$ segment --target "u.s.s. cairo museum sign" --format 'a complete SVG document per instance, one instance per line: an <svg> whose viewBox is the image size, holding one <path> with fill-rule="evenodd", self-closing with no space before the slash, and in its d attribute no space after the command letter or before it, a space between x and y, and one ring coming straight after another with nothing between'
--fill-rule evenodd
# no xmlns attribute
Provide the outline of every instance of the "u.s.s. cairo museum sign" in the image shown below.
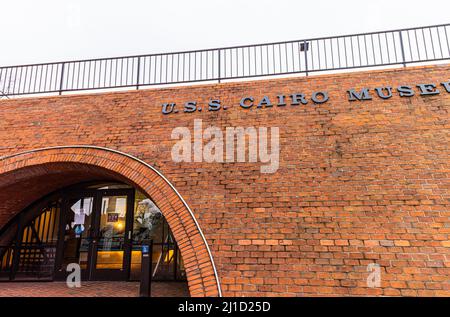
<svg viewBox="0 0 450 317"><path fill-rule="evenodd" d="M365 88L359 89L351 88L345 92L349 101L363 101L374 100L372 98L389 99L397 95L402 98L412 97L416 95L423 96L429 96L438 95L442 92L450 93L450 80L439 84L430 83L426 83L414 85L401 85L394 88L390 86L385 86L373 88ZM237 102L242 109L277 107L306 105L310 103L315 104L323 104L329 101L330 97L327 91L315 91L309 95L302 93L293 93L282 95L269 96L265 95L258 98L250 95L244 96ZM189 113L205 111L216 111L225 110L230 106L222 104L220 99L216 98L211 98L207 103L201 104L196 101L187 101L180 105L172 102L162 104L162 113L165 115L180 113Z"/></svg>

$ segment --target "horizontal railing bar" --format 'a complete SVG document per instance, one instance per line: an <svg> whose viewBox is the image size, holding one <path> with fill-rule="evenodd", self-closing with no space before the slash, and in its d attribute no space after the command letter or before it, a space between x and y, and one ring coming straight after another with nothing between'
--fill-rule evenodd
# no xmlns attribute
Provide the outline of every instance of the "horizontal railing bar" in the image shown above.
<svg viewBox="0 0 450 317"><path fill-rule="evenodd" d="M381 64L357 66L342 68L319 69L288 72L277 73L269 74L260 74L243 76L235 77L220 77L221 80L243 79L250 78L257 78L274 76L283 75L288 75L310 73L322 72L331 71L342 71L350 69L362 69L373 68L385 66L391 66L402 65L403 62L396 62L398 63ZM166 86L178 84L185 84L199 82L203 82L216 81L220 78L213 78L211 79L201 79L188 81L166 82L161 83L133 84L117 86L81 88L79 89L64 89L60 91L63 92L90 91L97 90L111 90L123 88L127 88L139 86L139 87L160 86ZM8 94L8 96L19 96L35 94L48 94L57 93L61 90L53 90L51 91L41 91L30 93L24 93ZM426 60L408 61L404 63L408 64L421 63L428 62L449 60L450 58L443 58L441 59Z"/></svg>

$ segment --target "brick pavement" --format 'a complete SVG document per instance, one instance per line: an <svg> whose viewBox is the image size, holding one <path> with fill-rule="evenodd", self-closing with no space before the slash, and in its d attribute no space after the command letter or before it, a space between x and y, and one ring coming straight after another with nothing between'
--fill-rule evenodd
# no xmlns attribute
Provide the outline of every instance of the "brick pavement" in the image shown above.
<svg viewBox="0 0 450 317"><path fill-rule="evenodd" d="M131 297L138 296L139 288L139 283L135 282L126 282L97 281L93 282L82 282L81 288L68 288L65 282L30 282L0 283L0 297ZM152 296L157 297L179 297L190 296L186 282L154 282L152 285Z"/></svg>

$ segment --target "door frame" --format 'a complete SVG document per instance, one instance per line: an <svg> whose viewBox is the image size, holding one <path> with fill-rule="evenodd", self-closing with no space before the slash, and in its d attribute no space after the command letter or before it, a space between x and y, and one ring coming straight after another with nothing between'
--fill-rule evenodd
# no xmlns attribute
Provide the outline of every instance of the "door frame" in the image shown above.
<svg viewBox="0 0 450 317"><path fill-rule="evenodd" d="M64 242L65 226L70 208L68 200L73 199L87 197L93 197L93 201L91 225L87 238L89 240L87 269L81 270L81 279L93 281L96 280L128 280L130 275L132 247L132 236L134 213L135 188L124 188L122 189L72 189L62 193L61 212L56 253L54 277L58 280L65 280L69 273L62 268L62 262L64 254ZM125 225L122 269L97 269L96 267L101 214L102 200L106 196L127 196L127 207Z"/></svg>

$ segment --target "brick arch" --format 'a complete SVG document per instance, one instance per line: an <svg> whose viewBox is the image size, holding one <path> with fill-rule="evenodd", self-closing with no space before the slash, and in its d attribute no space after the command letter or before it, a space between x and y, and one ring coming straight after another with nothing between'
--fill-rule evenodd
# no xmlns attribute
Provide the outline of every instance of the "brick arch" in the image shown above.
<svg viewBox="0 0 450 317"><path fill-rule="evenodd" d="M141 160L121 152L105 148L86 146L65 146L39 149L3 157L0 157L0 184L14 187L14 182L28 175L48 172L54 166L57 171L62 170L66 166L73 169L75 166L86 167L94 172L98 170L106 171L106 175L117 175L121 179L136 186L154 200L167 220L180 249L184 263L191 296L222 296L220 284L212 255L206 240L193 213L182 197L168 180L157 170ZM5 224L0 222L0 227Z"/></svg>

